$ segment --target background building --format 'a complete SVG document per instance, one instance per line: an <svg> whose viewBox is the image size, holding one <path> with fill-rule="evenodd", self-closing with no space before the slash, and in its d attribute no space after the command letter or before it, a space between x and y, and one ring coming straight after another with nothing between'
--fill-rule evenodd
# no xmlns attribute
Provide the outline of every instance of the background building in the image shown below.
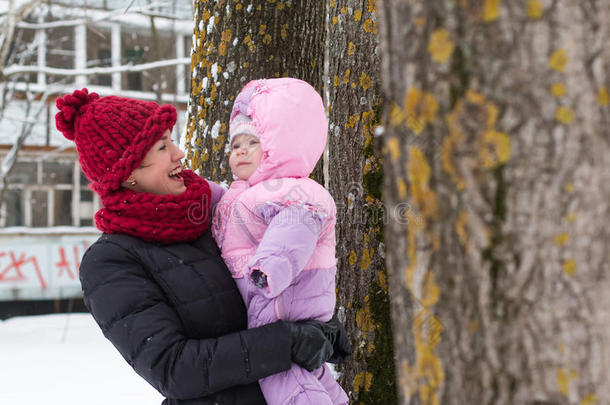
<svg viewBox="0 0 610 405"><path fill-rule="evenodd" d="M0 317L29 311L28 306L35 305L38 312L52 303L54 310L60 309L61 300L81 297L78 270L80 259L87 247L97 239L99 232L94 226L93 216L100 206L99 198L88 187L88 182L80 169L74 144L63 137L55 128L56 98L77 88L86 87L102 96L112 94L172 104L179 110L178 121L173 136L178 143L182 140L190 81L189 69L193 19L190 0L159 2L152 6L144 1L136 1L127 9L129 2L104 0L90 1L14 1L15 7L9 11L9 1L0 1L0 14L3 32L0 59L3 74L0 78L0 180L0 204Z"/></svg>

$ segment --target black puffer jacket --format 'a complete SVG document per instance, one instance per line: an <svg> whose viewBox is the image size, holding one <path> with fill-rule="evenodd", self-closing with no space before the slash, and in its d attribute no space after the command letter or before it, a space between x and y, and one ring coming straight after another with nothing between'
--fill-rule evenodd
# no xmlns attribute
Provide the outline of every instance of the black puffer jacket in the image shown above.
<svg viewBox="0 0 610 405"><path fill-rule="evenodd" d="M290 334L286 325L280 322L247 331L246 311L242 299L210 233L206 233L195 242L164 245L149 243L127 235L104 234L85 253L80 268L80 276L86 304L105 335L114 345L135 371L169 399L163 402L168 405L251 405L265 405L257 380L261 378L290 368Z"/></svg>

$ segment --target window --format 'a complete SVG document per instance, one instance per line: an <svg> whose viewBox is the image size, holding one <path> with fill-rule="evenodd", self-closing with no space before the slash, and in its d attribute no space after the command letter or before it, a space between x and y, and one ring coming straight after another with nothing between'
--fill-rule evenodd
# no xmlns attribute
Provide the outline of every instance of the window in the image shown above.
<svg viewBox="0 0 610 405"><path fill-rule="evenodd" d="M127 32L123 31L121 35L122 49L122 64L142 64L152 62L156 60L168 57L167 52L171 52L168 58L175 58L175 48L178 44L176 36L167 32L158 32L158 41L157 45L149 32ZM157 93L158 94L172 92L176 92L176 66L151 69L140 72L125 72L122 80L124 89Z"/></svg>
<svg viewBox="0 0 610 405"><path fill-rule="evenodd" d="M134 32L129 33L123 32L121 38L123 52L121 64L131 64L135 65L145 63L146 59L145 54L148 49L148 45L144 43L141 36ZM123 75L122 81L124 89L128 90L143 91L142 78L143 72L124 72ZM144 38L144 40L149 39L151 38Z"/></svg>
<svg viewBox="0 0 610 405"><path fill-rule="evenodd" d="M34 156L24 156L16 164L8 178L8 188L3 206L2 227L18 226L37 227L60 226L93 226L93 214L100 208L99 197L88 188L88 181L80 169L76 156L70 157L62 157L52 161Z"/></svg>
<svg viewBox="0 0 610 405"><path fill-rule="evenodd" d="M22 65L36 65L37 61L37 46L35 38L35 31L28 29L17 29L13 41L13 46L9 49L9 53L7 56L10 63L14 63ZM21 75L23 81L33 83L35 83L37 79L37 75L33 73L26 74Z"/></svg>
<svg viewBox="0 0 610 405"><path fill-rule="evenodd" d="M68 69L75 69L74 61L75 57L74 44L74 29L71 27L59 27L47 30L47 38L46 51L47 49L46 62L47 66L55 68ZM48 75L47 79L47 83L54 83L58 82L67 83L73 83L74 78L70 76L66 76Z"/></svg>
<svg viewBox="0 0 610 405"><path fill-rule="evenodd" d="M156 7L161 15L154 17L157 24L154 37L147 19L101 21L94 21L99 17L97 7L103 8L107 5L113 10L123 7L120 1L91 0L93 4L87 3L87 12L78 9L77 2L62 3L49 8L37 9L23 19L27 22L38 24L69 20L87 19L87 13L91 12L91 21L74 25L47 24L15 29L15 39L7 52L10 62L28 66L42 66L62 70L74 70L78 72L39 72L19 75L18 84L23 90L27 82L34 84L35 91L43 91L51 83L70 90L75 83L80 88L89 85L100 93L104 93L99 87L141 92L145 93L138 98L161 100L177 95L184 101L192 84L187 65L158 67L137 72L116 71L110 74L77 74L89 68L147 64L164 59L183 58L191 53L191 36L182 24L176 24L170 15L178 15L181 22L191 21L192 13L190 2L182 1L172 5L169 9L164 6Z"/></svg>
<svg viewBox="0 0 610 405"><path fill-rule="evenodd" d="M110 30L99 27L92 28L88 27L86 35L86 39L87 68L100 67L108 67L112 66L111 47L111 34ZM110 87L112 86L112 77L109 73L104 75L93 75L89 77L89 83Z"/></svg>

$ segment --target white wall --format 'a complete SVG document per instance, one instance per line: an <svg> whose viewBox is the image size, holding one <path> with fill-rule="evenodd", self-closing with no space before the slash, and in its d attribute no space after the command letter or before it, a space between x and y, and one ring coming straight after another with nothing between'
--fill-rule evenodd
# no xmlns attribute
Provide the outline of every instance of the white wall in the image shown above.
<svg viewBox="0 0 610 405"><path fill-rule="evenodd" d="M87 231L65 230L70 233L57 233L61 228L48 228L43 231L27 233L25 229L20 233L0 233L0 300L41 299L51 299L77 297L81 295L81 289L78 277L81 258L87 248L96 241L100 234L92 228L87 228Z"/></svg>

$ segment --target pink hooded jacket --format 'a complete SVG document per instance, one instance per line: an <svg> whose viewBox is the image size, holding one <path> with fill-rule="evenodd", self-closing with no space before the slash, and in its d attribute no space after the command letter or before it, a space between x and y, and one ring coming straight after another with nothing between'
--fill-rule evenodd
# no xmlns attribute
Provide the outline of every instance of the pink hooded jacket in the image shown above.
<svg viewBox="0 0 610 405"><path fill-rule="evenodd" d="M236 179L216 206L212 226L212 231L245 302L248 312L248 326L252 328L279 320L292 321L306 319L329 320L334 312L335 302L335 275L336 271L335 240L336 206L331 196L321 185L308 178L325 147L327 135L327 122L321 98L309 84L300 80L284 78L250 82L240 93L234 103L231 119L240 114L249 116L258 135L263 153L260 164L247 181ZM291 369L259 380L260 385L268 405L348 405L348 396L333 378L326 364L311 373L293 363ZM267 288L259 288L249 279L254 269L262 271L267 277Z"/></svg>
<svg viewBox="0 0 610 405"><path fill-rule="evenodd" d="M288 321L307 319L329 320L334 312L336 259L335 254L335 236L336 206L330 194L318 183L308 178L324 150L327 136L327 122L322 101L317 92L307 83L296 79L283 78L251 81L236 98L231 118L241 113L250 116L260 138L263 155L259 166L247 181L236 179L215 208L212 230L223 256L243 296L248 309L249 327L254 327L280 319ZM268 287L264 289L256 288L248 278L253 269L260 269L267 277Z"/></svg>

